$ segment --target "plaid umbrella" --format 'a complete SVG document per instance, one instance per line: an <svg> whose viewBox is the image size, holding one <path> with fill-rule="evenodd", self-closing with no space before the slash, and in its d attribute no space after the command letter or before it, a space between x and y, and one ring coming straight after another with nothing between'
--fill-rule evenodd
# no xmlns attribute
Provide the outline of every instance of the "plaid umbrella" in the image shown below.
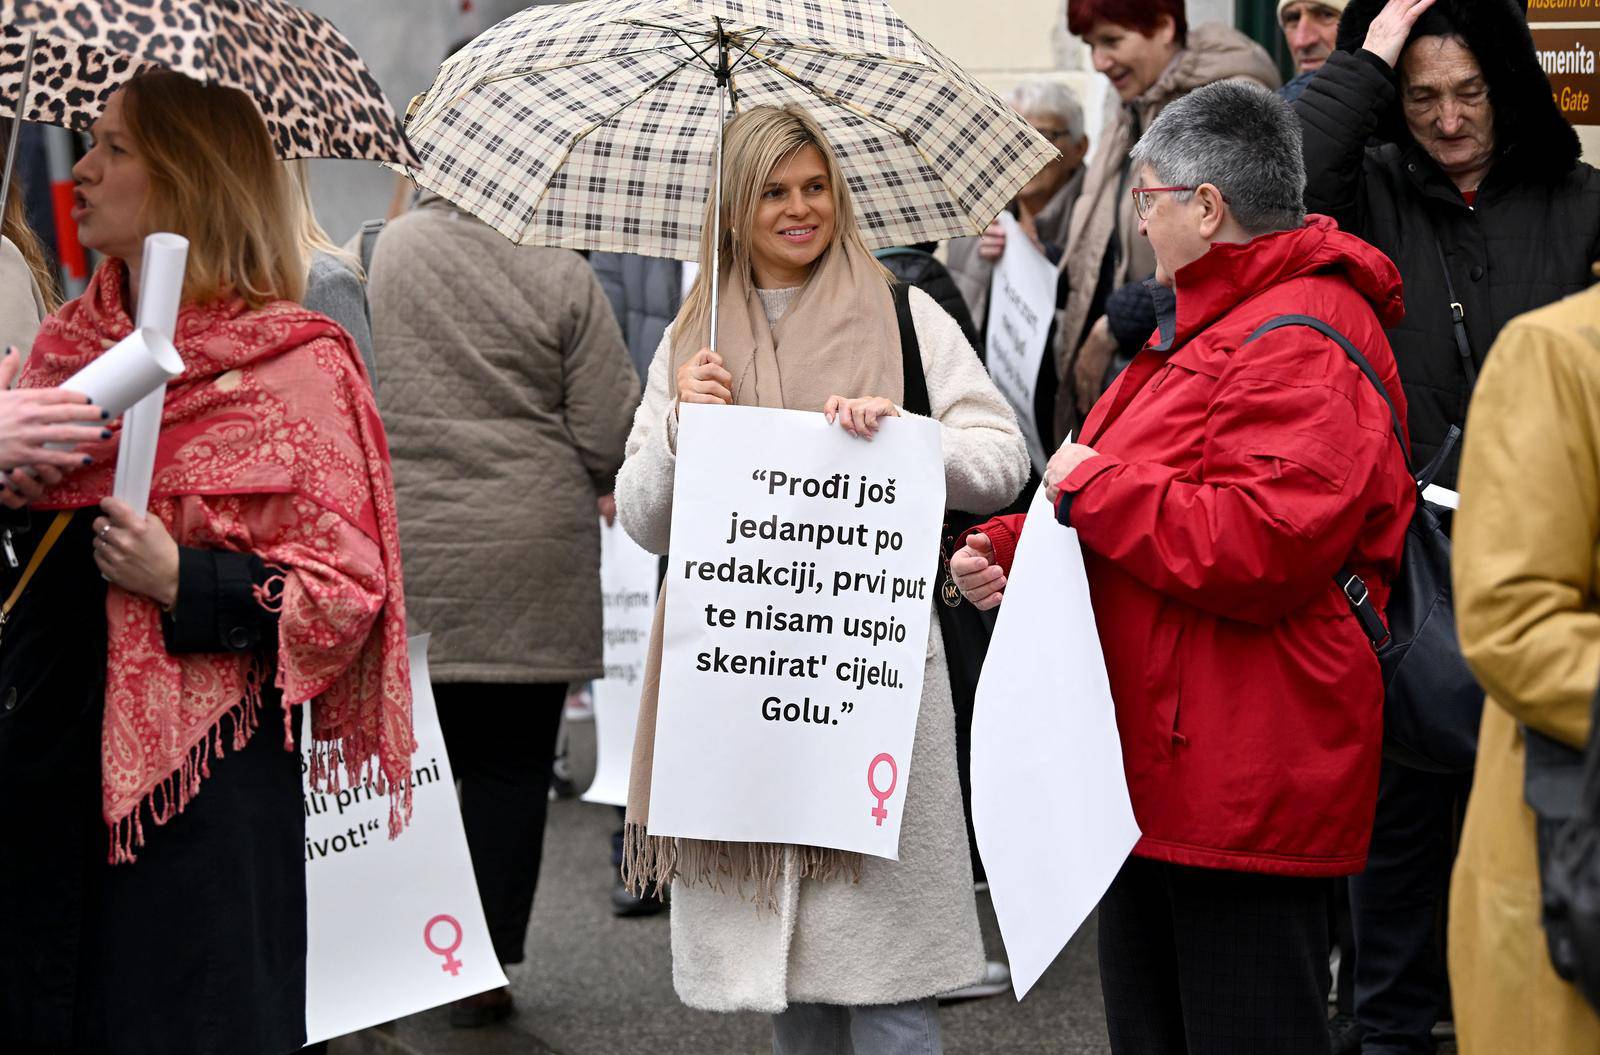
<svg viewBox="0 0 1600 1055"><path fill-rule="evenodd" d="M345 37L326 19L281 0L149 0L92 4L67 0L0 0L0 108L28 120L86 130L99 115L109 95L141 69L159 65L207 82L242 89L253 98L266 121L280 158L331 157L410 163L415 161L394 113L369 70ZM26 78L25 104L17 91Z"/></svg>
<svg viewBox="0 0 1600 1055"><path fill-rule="evenodd" d="M565 6L528 8L489 29L444 63L432 88L412 101L406 129L423 162L407 171L419 184L459 204L516 242L693 259L698 256L704 202L714 192L723 116L731 108L801 103L818 119L835 147L867 239L874 246L905 244L979 232L1056 152L1004 103L911 31L882 0L591 0Z"/></svg>

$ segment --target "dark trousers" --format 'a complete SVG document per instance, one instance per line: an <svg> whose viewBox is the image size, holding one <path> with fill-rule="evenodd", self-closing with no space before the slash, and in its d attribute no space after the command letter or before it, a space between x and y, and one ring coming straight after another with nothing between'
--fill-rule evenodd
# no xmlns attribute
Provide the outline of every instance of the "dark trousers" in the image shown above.
<svg viewBox="0 0 1600 1055"><path fill-rule="evenodd" d="M435 683L433 689L452 770L459 785L463 825L491 938L503 965L523 962L527 928L539 874L553 761L566 687L564 683L523 684Z"/></svg>
<svg viewBox="0 0 1600 1055"><path fill-rule="evenodd" d="M1278 877L1180 866L1130 857L1099 906L1099 962L1112 1055L1316 1055L1329 1052L1326 1001L1329 982L1328 902L1331 880Z"/></svg>
<svg viewBox="0 0 1600 1055"><path fill-rule="evenodd" d="M1448 889L1462 813L1472 777L1434 774L1384 761L1374 828L1366 871L1351 880L1351 899L1356 949L1355 1014L1363 1029L1363 1055L1395 1055L1433 1052L1432 1027L1448 1013L1449 995L1443 944Z"/></svg>

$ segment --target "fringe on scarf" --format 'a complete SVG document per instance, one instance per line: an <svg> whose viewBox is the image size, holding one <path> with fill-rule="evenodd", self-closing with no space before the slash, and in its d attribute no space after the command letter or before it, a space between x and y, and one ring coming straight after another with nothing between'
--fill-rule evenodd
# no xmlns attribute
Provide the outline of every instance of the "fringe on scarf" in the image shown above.
<svg viewBox="0 0 1600 1055"><path fill-rule="evenodd" d="M219 719L189 750L179 768L157 783L139 800L129 814L110 823L109 864L133 863L136 859L135 850L144 845L143 815L147 809L155 825L163 825L182 812L199 791L202 780L210 777L209 761L214 757L220 759L227 754L221 740L223 722ZM225 712L224 717L233 719L233 732L229 746L236 753L246 747L259 725L262 696L260 679L253 670L246 679L246 690L239 703Z"/></svg>
<svg viewBox="0 0 1600 1055"><path fill-rule="evenodd" d="M190 749L181 767L153 787L127 816L110 823L110 864L133 863L136 859L135 849L144 846L143 813L148 809L154 823L161 826L183 811L199 791L202 780L210 777L209 763L212 757L223 758L226 752L221 742L221 719ZM381 769L375 752L359 752L366 759L358 769L345 765L344 740L314 742L309 749L309 784L318 791L336 794L347 784L358 786L369 783L389 800L388 838L395 839L412 817L413 793L411 774L392 781ZM263 670L254 662L246 672L244 695L238 705L224 713L234 721L230 747L236 753L246 747L259 726L262 703ZM293 706L282 707L286 750L295 751Z"/></svg>
<svg viewBox="0 0 1600 1055"><path fill-rule="evenodd" d="M371 784L376 792L387 797L389 805L388 838L394 840L411 821L413 806L413 779L409 772L393 779L383 771L375 753L351 752L365 760L358 769L345 763L345 739L332 741L316 741L310 746L308 783L317 792L336 795L347 786L356 787Z"/></svg>
<svg viewBox="0 0 1600 1055"><path fill-rule="evenodd" d="M691 887L704 884L719 893L727 893L730 881L739 899L752 901L758 909L777 912L779 881L782 877L786 852L794 850L797 878L829 881L844 877L854 884L860 881L862 858L859 853L827 848L769 843L737 843L650 836L644 826L630 821L625 824L621 876L625 888L636 897L663 897L668 884L675 881Z"/></svg>

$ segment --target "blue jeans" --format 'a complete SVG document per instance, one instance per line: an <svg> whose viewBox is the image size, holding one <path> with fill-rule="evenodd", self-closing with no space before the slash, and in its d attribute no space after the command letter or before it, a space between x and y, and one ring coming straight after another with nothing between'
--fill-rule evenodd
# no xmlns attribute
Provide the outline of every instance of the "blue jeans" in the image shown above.
<svg viewBox="0 0 1600 1055"><path fill-rule="evenodd" d="M942 1055L936 999L927 999L891 1005L843 1006L839 1005L792 1003L786 1011L772 1016L774 1029L773 1055Z"/></svg>

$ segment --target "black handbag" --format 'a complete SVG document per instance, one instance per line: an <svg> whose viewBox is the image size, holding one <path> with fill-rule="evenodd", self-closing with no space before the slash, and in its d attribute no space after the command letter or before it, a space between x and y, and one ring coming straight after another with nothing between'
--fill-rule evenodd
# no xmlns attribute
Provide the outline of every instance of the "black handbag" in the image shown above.
<svg viewBox="0 0 1600 1055"><path fill-rule="evenodd" d="M1541 916L1552 966L1558 975L1573 984L1596 1010L1600 1010L1600 739L1592 733L1586 751L1578 751L1525 727L1525 800L1535 813L1541 897ZM1593 712L1594 720L1600 723L1600 696L1597 692Z"/></svg>
<svg viewBox="0 0 1600 1055"><path fill-rule="evenodd" d="M1389 407L1393 432L1418 489L1416 506L1406 534L1399 574L1393 583L1384 621L1371 601L1363 579L1342 569L1335 580L1377 653L1385 684L1385 755L1393 761L1422 770L1443 773L1468 773L1473 769L1484 695L1462 656L1455 626L1450 574L1450 540L1433 509L1422 497L1461 434L1452 426L1438 454L1420 474L1414 472L1398 414L1377 372L1353 343L1326 322L1306 315L1282 315L1261 325L1249 339L1286 326L1307 326L1336 341Z"/></svg>

